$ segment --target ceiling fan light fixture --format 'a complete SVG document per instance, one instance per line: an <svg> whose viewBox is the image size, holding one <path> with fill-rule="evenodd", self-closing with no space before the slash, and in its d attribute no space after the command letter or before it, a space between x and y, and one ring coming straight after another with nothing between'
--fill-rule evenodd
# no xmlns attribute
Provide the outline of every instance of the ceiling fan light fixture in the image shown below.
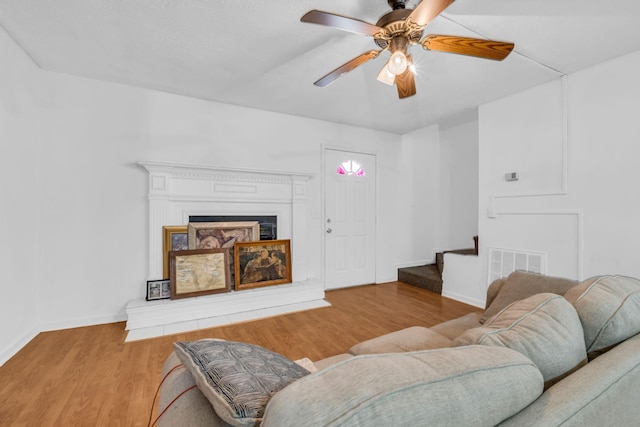
<svg viewBox="0 0 640 427"><path fill-rule="evenodd" d="M392 86L395 84L395 75L390 72L388 68L388 63L381 68L381 69L376 79L382 83Z"/></svg>
<svg viewBox="0 0 640 427"><path fill-rule="evenodd" d="M387 68L391 74L395 75L399 75L403 73L406 69L408 65L408 61L406 55L402 51L398 50L392 54L389 60Z"/></svg>

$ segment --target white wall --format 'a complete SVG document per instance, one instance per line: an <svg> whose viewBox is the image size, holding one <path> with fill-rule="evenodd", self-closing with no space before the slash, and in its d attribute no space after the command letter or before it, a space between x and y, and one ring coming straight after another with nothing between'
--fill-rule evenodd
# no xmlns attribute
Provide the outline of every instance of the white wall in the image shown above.
<svg viewBox="0 0 640 427"><path fill-rule="evenodd" d="M398 181L396 191L398 203L394 208L400 216L398 226L394 228L398 237L394 250L401 255L400 259L405 260L398 267L415 266L433 262L434 250L439 244L438 230L440 221L438 208L439 202L440 168L439 159L439 126L428 127L412 133L407 134L402 137L402 158L401 169L407 171L406 181ZM408 237L410 243L403 245L402 236Z"/></svg>
<svg viewBox="0 0 640 427"><path fill-rule="evenodd" d="M416 224L401 219L406 192L397 191L412 180L411 170L405 168L406 162L422 149L403 145L398 135L177 96L38 70L3 33L0 38L3 65L0 76L2 137L3 184L2 222L12 247L5 246L2 259L6 283L12 283L0 302L2 320L0 356L14 353L38 331L124 320L127 301L144 296L148 265L147 174L135 161L164 161L311 173L317 176L309 183L310 239L310 277L322 276L321 152L327 146L376 154L378 161L378 230L405 229L398 233L381 233L376 243L378 253L377 282L396 280L398 266L416 258L412 251L396 250L413 246L414 236L405 231L417 229ZM409 219L423 227L422 218ZM10 327L18 319L22 320L19 328Z"/></svg>
<svg viewBox="0 0 640 427"><path fill-rule="evenodd" d="M440 215L439 240L441 250L447 250L473 248L474 243L473 237L478 234L478 223L477 219L478 205L478 143L478 110L472 110L452 118L445 122L440 124L440 178L439 201Z"/></svg>
<svg viewBox="0 0 640 427"><path fill-rule="evenodd" d="M39 115L39 81L37 68L0 28L0 115L0 224L2 231L3 243L0 247L0 269L2 276L0 303L0 365L11 355L4 349L24 346L37 332L37 322L38 248L39 223L38 219L39 173L39 125L37 119Z"/></svg>
<svg viewBox="0 0 640 427"><path fill-rule="evenodd" d="M640 151L640 129L637 115L640 96L640 51L567 76L565 89L560 80L485 105L480 108L480 170L479 213L480 253L485 279L487 270L487 248L494 246L548 253L548 274L580 279L602 274L622 274L640 277L639 251L637 242L640 238L640 193L637 188ZM521 182L507 184L503 178L504 172L520 171ZM487 210L495 210L497 218L487 218ZM566 135L563 119L563 110L567 112ZM494 194L508 197L492 198Z"/></svg>
<svg viewBox="0 0 640 427"><path fill-rule="evenodd" d="M435 253L444 250L472 248L474 244L473 238L478 232L477 212L478 208L478 124L477 109L454 117L445 122L403 135L402 140L402 152L405 157L405 167L411 171L410 180L404 187L402 208L406 210L401 213L408 224L415 228L405 231L411 235L412 243L409 251L414 257L411 262L401 266L415 266L434 262Z"/></svg>
<svg viewBox="0 0 640 427"><path fill-rule="evenodd" d="M312 216L311 247L321 248L321 152L323 144L376 153L379 161L379 193L382 200L392 197L398 156L392 148L400 139L394 135L204 101L55 74L46 73L49 106L42 120L48 134L43 147L42 174L48 177L43 183L41 247L43 251L41 273L51 285L43 288L42 322L50 327L68 327L71 323L85 324L123 319L125 305L131 299L144 295L147 261L146 173L133 163L138 160L166 161L232 167L315 173L317 178L310 183L310 211ZM320 277L321 255L320 250L310 257L311 277ZM378 266L381 277L392 277L393 259ZM382 209L379 218L383 226L393 220L393 213ZM110 184L102 178L113 174L119 178ZM62 243L73 251L52 251ZM389 245L382 237L379 247L383 252Z"/></svg>

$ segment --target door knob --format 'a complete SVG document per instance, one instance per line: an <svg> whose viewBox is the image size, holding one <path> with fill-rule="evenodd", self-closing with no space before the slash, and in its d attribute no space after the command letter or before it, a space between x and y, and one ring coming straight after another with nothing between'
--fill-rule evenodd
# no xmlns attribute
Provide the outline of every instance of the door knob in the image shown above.
<svg viewBox="0 0 640 427"><path fill-rule="evenodd" d="M327 228L326 231L327 234L329 234L333 231L332 230L331 228Z"/></svg>

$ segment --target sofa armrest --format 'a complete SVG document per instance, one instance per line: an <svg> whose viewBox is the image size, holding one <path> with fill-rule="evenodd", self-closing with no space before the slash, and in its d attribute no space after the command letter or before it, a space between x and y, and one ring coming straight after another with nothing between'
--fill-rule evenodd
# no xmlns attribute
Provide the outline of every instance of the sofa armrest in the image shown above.
<svg viewBox="0 0 640 427"><path fill-rule="evenodd" d="M413 326L368 340L355 345L348 352L353 355L406 352L450 347L451 340L425 327L417 326Z"/></svg>
<svg viewBox="0 0 640 427"><path fill-rule="evenodd" d="M182 364L173 351L165 361L162 372L162 377L165 378L160 389L159 401L156 417L164 411L156 424L160 427L169 427L183 425L187 425L191 427L230 427L227 423L217 416L210 403L197 387L191 388L196 385L193 377ZM167 408L176 397L177 399ZM179 397L184 390L188 390Z"/></svg>

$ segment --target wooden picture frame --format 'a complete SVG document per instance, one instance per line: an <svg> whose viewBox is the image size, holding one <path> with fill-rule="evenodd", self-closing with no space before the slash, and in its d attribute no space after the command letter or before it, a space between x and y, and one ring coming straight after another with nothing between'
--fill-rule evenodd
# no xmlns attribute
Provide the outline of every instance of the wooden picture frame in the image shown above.
<svg viewBox="0 0 640 427"><path fill-rule="evenodd" d="M259 222L255 221L241 221L237 222L193 222L188 224L188 235L189 249L233 248L236 242L256 241L260 239L260 229Z"/></svg>
<svg viewBox="0 0 640 427"><path fill-rule="evenodd" d="M149 301L167 299L171 297L171 288L169 279L165 279L161 280L153 280L147 281L147 287L146 300Z"/></svg>
<svg viewBox="0 0 640 427"><path fill-rule="evenodd" d="M290 240L273 240L269 241L245 242L237 242L234 249L235 281L235 289L239 290L272 285L292 283L291 257Z"/></svg>
<svg viewBox="0 0 640 427"><path fill-rule="evenodd" d="M170 276L169 273L169 252L174 251L187 250L189 249L188 242L188 227L185 225L181 226L163 226L163 278L168 280Z"/></svg>
<svg viewBox="0 0 640 427"><path fill-rule="evenodd" d="M217 247L224 248L229 248L230 270L232 287L235 283L234 250L234 244L237 242L256 241L260 240L260 226L258 221L237 221L235 222L193 222L188 224L188 233L189 249L208 249Z"/></svg>
<svg viewBox="0 0 640 427"><path fill-rule="evenodd" d="M227 292L231 290L229 262L229 250L224 248L204 249L181 251L173 251L169 252L170 266L171 299L175 299Z"/></svg>

